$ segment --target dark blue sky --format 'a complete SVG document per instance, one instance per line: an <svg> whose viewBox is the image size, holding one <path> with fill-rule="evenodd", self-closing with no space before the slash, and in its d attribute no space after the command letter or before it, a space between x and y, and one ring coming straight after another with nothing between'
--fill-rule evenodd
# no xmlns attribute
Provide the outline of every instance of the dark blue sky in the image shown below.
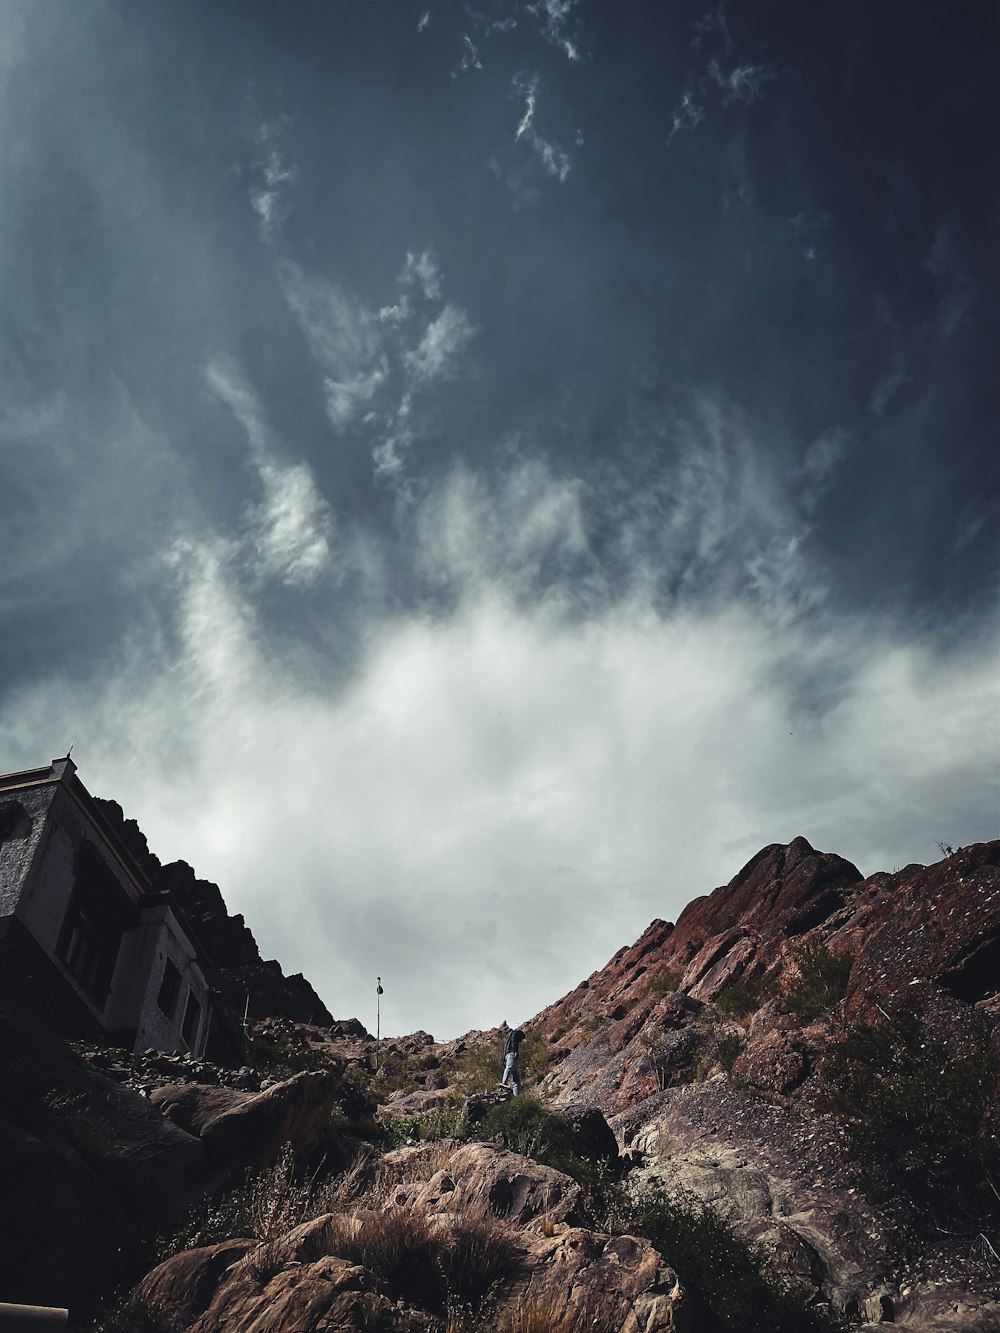
<svg viewBox="0 0 1000 1333"><path fill-rule="evenodd" d="M394 1L0 1L0 284L0 736L10 767L44 761L76 736L83 780L141 819L158 851L211 873L287 965L306 968L333 1008L346 1013L369 971L399 972L401 1028L455 1029L525 1016L767 842L804 835L871 868L993 833L997 808L997 300L996 5L594 3L560 0L468 6ZM470 963L461 1000L450 981L426 986L425 955L443 939ZM516 956L473 960L511 910L535 924Z"/></svg>

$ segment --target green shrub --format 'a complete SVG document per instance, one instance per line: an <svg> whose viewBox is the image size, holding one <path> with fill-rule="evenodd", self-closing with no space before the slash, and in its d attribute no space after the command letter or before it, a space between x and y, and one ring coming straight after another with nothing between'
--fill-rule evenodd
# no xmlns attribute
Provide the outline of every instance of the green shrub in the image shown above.
<svg viewBox="0 0 1000 1333"><path fill-rule="evenodd" d="M663 1188L652 1187L637 1197L620 1199L615 1228L648 1238L676 1271L693 1304L693 1322L699 1333L757 1333L765 1328L770 1333L832 1333L845 1327L838 1317L818 1307L808 1305L802 1296L788 1287L771 1269L760 1251L737 1238L711 1209L695 1200L669 1195Z"/></svg>
<svg viewBox="0 0 1000 1333"><path fill-rule="evenodd" d="M306 1071L311 1072L321 1071L329 1068L329 1064L321 1053L303 1042L294 1042L274 1035L251 1033L249 1037L249 1051L248 1062L258 1073L279 1081L285 1081L298 1073Z"/></svg>
<svg viewBox="0 0 1000 1333"><path fill-rule="evenodd" d="M573 1156L573 1137L571 1129L562 1118L545 1109L537 1099L529 1095L523 1095L494 1106L473 1129L476 1138L496 1141L513 1151L545 1164L554 1165Z"/></svg>
<svg viewBox="0 0 1000 1333"><path fill-rule="evenodd" d="M411 1117L399 1118L387 1118L383 1123L389 1138L399 1146L415 1141L426 1142L449 1138L460 1138L464 1136L467 1128L464 1113L464 1107L460 1101L449 1101L440 1107Z"/></svg>
<svg viewBox="0 0 1000 1333"><path fill-rule="evenodd" d="M372 1086L371 1074L358 1063L349 1067L343 1078L338 1094L343 1111L352 1126L363 1121L370 1121L374 1116L379 1103L378 1097Z"/></svg>
<svg viewBox="0 0 1000 1333"><path fill-rule="evenodd" d="M643 993L660 995L677 991L680 980L679 974L670 968L664 968L646 979Z"/></svg>
<svg viewBox="0 0 1000 1333"><path fill-rule="evenodd" d="M276 1160L260 1170L248 1170L239 1184L217 1196L201 1198L191 1209L183 1224L174 1232L162 1234L156 1239L154 1263L185 1249L206 1246L235 1238L254 1238L269 1243L303 1222L343 1207L362 1190L370 1157L362 1154L345 1170L337 1174L323 1172L323 1163L308 1176L297 1170L291 1144L285 1144Z"/></svg>
<svg viewBox="0 0 1000 1333"><path fill-rule="evenodd" d="M877 1202L898 1198L911 1207L915 1217L984 1222L1000 1218L1000 1116L996 1107L1000 1068L984 1037L977 1038L972 1054L951 1056L942 1043L923 1031L917 1015L908 1011L879 1026L860 1025L849 1032L830 1057L825 1072L826 1089L821 1105L847 1119L850 1148L859 1164L866 1192Z"/></svg>
<svg viewBox="0 0 1000 1333"><path fill-rule="evenodd" d="M617 1159L595 1161L577 1153L572 1129L561 1117L549 1111L534 1097L523 1095L493 1107L482 1120L466 1131L466 1137L495 1141L510 1149L572 1177L581 1185L590 1202L590 1213L596 1217L602 1215L609 1196L620 1176L621 1169Z"/></svg>
<svg viewBox="0 0 1000 1333"><path fill-rule="evenodd" d="M784 999L786 1007L803 1021L811 1021L842 999L847 989L853 961L849 955L833 955L821 940L806 940L792 955L797 969L797 976L786 991Z"/></svg>
<svg viewBox="0 0 1000 1333"><path fill-rule="evenodd" d="M743 976L728 983L716 998L715 1005L718 1012L727 1019L741 1020L755 1013L772 990L771 982L761 973L753 976Z"/></svg>
<svg viewBox="0 0 1000 1333"><path fill-rule="evenodd" d="M731 1033L718 1038L715 1045L715 1055L718 1062L725 1071L729 1073L735 1061L742 1051L744 1044L742 1039L736 1034Z"/></svg>

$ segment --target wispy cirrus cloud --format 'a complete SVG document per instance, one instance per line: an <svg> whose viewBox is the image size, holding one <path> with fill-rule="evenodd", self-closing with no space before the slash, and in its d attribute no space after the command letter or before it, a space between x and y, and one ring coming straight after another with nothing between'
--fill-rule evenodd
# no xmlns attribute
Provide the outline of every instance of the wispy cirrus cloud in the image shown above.
<svg viewBox="0 0 1000 1333"><path fill-rule="evenodd" d="M725 14L721 2L693 23L694 33L691 48L697 59L673 113L666 141L668 147L679 133L696 129L705 118L713 103L726 107L736 104L749 105L759 98L765 84L776 77L774 70L764 62L744 58L738 53Z"/></svg>
<svg viewBox="0 0 1000 1333"><path fill-rule="evenodd" d="M578 0L538 0L527 5L527 11L537 19L547 40L561 50L571 63L577 63L583 58L579 38L575 32L570 32L571 21L577 8Z"/></svg>
<svg viewBox="0 0 1000 1333"><path fill-rule="evenodd" d="M425 329L418 345L412 350L404 354L404 363L412 378L413 388L450 375L456 357L473 335L474 327L465 311L453 304L447 304Z"/></svg>
<svg viewBox="0 0 1000 1333"><path fill-rule="evenodd" d="M279 268L283 291L322 373L327 420L334 429L361 428L369 431L376 478L399 482L410 449L419 434L415 410L422 396L436 384L452 376L457 362L476 332L468 313L456 303L444 299L442 274L429 251L408 251L397 281L395 299L374 311L340 286L285 259Z"/></svg>
<svg viewBox="0 0 1000 1333"><path fill-rule="evenodd" d="M234 556L240 554L254 576L262 580L273 579L292 589L312 586L331 566L332 512L317 487L313 472L305 461L291 463L280 460L272 441L262 405L235 360L219 357L206 366L205 379L214 396L230 410L246 434L251 457L262 491L261 501L245 506L241 531L233 547Z"/></svg>
<svg viewBox="0 0 1000 1333"><path fill-rule="evenodd" d="M453 80L457 79L461 74L473 71L482 72L483 66L477 47L469 35L466 33L462 35L460 60L451 75Z"/></svg>
<svg viewBox="0 0 1000 1333"><path fill-rule="evenodd" d="M572 157L554 141L543 138L536 129L535 122L540 82L538 74L521 74L514 76L513 89L523 101L522 113L515 130L515 141L523 141L530 145L547 175L554 177L562 183L566 180L572 168Z"/></svg>
<svg viewBox="0 0 1000 1333"><path fill-rule="evenodd" d="M263 241L270 243L275 240L281 224L287 213L287 192L297 179L298 169L283 158L280 148L280 140L288 125L287 120L283 118L263 125L257 133L257 144L260 154L252 164L253 181L248 192L251 206L259 221L259 233Z"/></svg>

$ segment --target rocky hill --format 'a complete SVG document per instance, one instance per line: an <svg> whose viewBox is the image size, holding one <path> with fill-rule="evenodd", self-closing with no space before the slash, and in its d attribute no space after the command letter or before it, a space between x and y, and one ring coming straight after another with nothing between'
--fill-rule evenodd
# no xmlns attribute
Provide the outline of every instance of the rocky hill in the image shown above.
<svg viewBox="0 0 1000 1333"><path fill-rule="evenodd" d="M530 1095L513 1101L496 1087L502 1031L472 1033L444 1044L421 1032L377 1045L357 1020L309 1022L308 992L276 974L272 1013L253 1025L244 1067L67 1043L16 1013L0 1014L0 1169L7 1205L0 1216L0 1253L9 1266L0 1298L70 1306L77 1326L107 1333L303 1333L304 1329L642 1333L814 1333L890 1321L925 1332L1000 1330L1000 1036L1000 842L965 848L935 865L870 876L799 839L764 849L726 885L688 905L675 925L655 920L639 940L528 1024L522 1059ZM165 876L233 969L265 969L244 926L187 867L152 868Z"/></svg>

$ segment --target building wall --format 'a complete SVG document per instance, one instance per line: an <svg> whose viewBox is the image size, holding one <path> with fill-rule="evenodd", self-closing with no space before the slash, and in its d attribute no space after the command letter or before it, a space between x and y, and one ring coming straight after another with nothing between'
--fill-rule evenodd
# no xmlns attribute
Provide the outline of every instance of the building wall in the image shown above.
<svg viewBox="0 0 1000 1333"><path fill-rule="evenodd" d="M50 989L62 997L62 1009L69 995L111 1036L136 1048L203 1052L211 1018L211 992L193 943L165 897L153 896L73 794L67 781L49 781L39 785L0 789L0 821L16 802L21 811L11 834L0 840L0 933L8 939L7 951L25 967L32 957L29 939L40 949L32 971L44 971L43 954L58 975L50 977ZM133 924L123 932L106 999L101 1002L86 991L59 955L60 940L74 891L80 854L88 847L117 887ZM170 958L180 975L178 1002L172 1018L165 1015L157 1002L166 960ZM189 1046L182 1034L185 1006L192 993L201 1007L200 1021Z"/></svg>
<svg viewBox="0 0 1000 1333"><path fill-rule="evenodd" d="M10 835L0 840L0 919L15 915L31 865L45 834L45 820L56 793L56 787L52 784L0 793L0 820L16 805L24 810L29 822L26 830L19 819Z"/></svg>
<svg viewBox="0 0 1000 1333"><path fill-rule="evenodd" d="M202 1054L207 1040L211 1018L211 994L206 978L191 944L172 910L167 905L150 911L147 938L150 950L143 991L137 1006L139 1017L135 1048L139 1050L149 1048L172 1051L190 1051L197 1055ZM173 1017L165 1015L159 1004L160 988L168 959L181 975ZM183 1039L182 1028L188 998L193 992L201 1008L201 1019L190 1045Z"/></svg>

